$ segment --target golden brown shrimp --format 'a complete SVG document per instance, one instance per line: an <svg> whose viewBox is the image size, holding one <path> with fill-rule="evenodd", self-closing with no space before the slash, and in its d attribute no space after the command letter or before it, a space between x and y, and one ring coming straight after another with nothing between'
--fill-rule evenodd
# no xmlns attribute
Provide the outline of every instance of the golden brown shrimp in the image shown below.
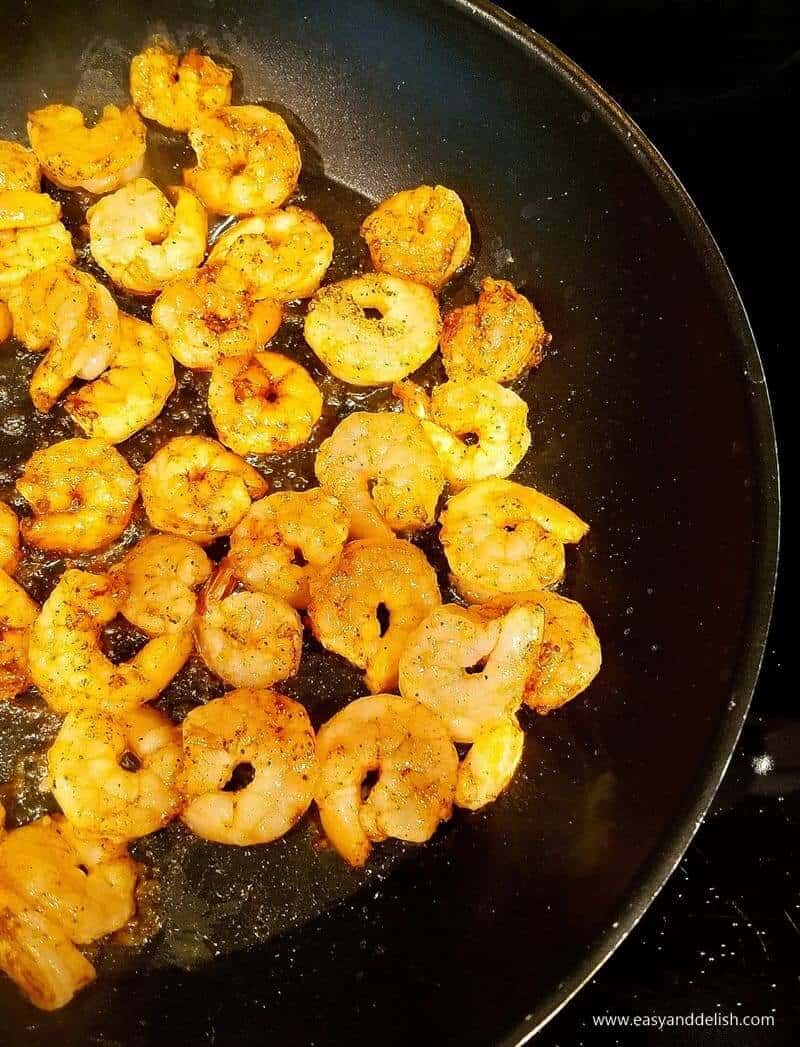
<svg viewBox="0 0 800 1047"><path fill-rule="evenodd" d="M458 807L476 810L494 801L511 782L522 755L524 743L524 734L515 716L511 715L485 725L477 731L472 745L459 766L455 797L455 802Z"/></svg>
<svg viewBox="0 0 800 1047"><path fill-rule="evenodd" d="M0 502L0 568L10 574L14 573L21 559L21 550L19 532L19 523L15 512L4 502Z"/></svg>
<svg viewBox="0 0 800 1047"><path fill-rule="evenodd" d="M29 666L29 648L30 630L39 612L39 608L23 589L4 569L0 569L0 700L14 698L28 687L31 681Z"/></svg>
<svg viewBox="0 0 800 1047"><path fill-rule="evenodd" d="M43 269L60 264L69 265L75 257L71 235L61 222L57 221L51 225L37 228L0 231L0 297L7 298L28 277Z"/></svg>
<svg viewBox="0 0 800 1047"><path fill-rule="evenodd" d="M201 116L230 104L233 71L217 64L209 57L191 48L182 57L162 45L147 47L132 59L130 73L130 92L135 106L143 116L175 131L185 132L195 125Z"/></svg>
<svg viewBox="0 0 800 1047"><path fill-rule="evenodd" d="M12 190L0 188L0 230L41 227L51 225L61 218L61 207L59 203L46 194L31 190L23 189Z"/></svg>
<svg viewBox="0 0 800 1047"><path fill-rule="evenodd" d="M38 161L32 151L19 143L12 141L0 139L0 190L23 190L39 192L40 187L41 173Z"/></svg>
<svg viewBox="0 0 800 1047"><path fill-rule="evenodd" d="M11 336L13 332L13 319L9 309L5 302L0 301L0 345L4 344Z"/></svg>

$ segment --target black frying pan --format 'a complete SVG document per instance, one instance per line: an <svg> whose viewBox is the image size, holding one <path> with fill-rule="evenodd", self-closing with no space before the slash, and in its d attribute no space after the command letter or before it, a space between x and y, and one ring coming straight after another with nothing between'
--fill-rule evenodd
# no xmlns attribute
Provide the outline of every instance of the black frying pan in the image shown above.
<svg viewBox="0 0 800 1047"><path fill-rule="evenodd" d="M467 201L478 237L475 264L447 294L447 302L468 300L483 274L509 278L532 295L554 335L553 352L523 389L531 409L534 443L518 477L562 499L592 523L592 533L570 560L565 591L588 606L604 643L605 669L586 696L550 718L529 717L524 766L508 795L479 815L460 814L424 849L385 845L364 873L350 872L332 854L316 852L313 820L271 847L242 851L201 844L174 827L136 846L160 867L163 931L138 951L107 944L96 955L100 978L64 1011L42 1017L0 982L0 1042L17 1044L456 1043L518 1042L553 1014L628 933L680 857L717 786L747 711L768 625L776 559L778 502L774 436L760 361L735 286L702 220L662 158L614 103L552 47L489 5L378 0L303 3L200 0L12 3L3 5L1 130L24 130L24 113L50 99L91 107L124 99L129 60L152 33L168 31L179 44L200 43L237 66L241 97L269 104L289 117L304 150L303 192L343 245L375 199L424 180L453 186ZM7 497L30 447L68 434L65 419L38 423L24 397L29 355L6 349L0 355L0 496ZM0 708L0 779L29 780L54 724L33 695ZM308 644L303 685L288 682L320 722L360 689L357 675ZM122 448L136 465L182 426L205 423L196 379L186 376L162 423ZM176 718L216 685L192 666L163 701ZM186 157L181 143L153 133L153 167L162 180ZM22 821L48 805L28 784L10 818ZM341 250L332 277L364 264L358 251ZM33 564L28 582L44 590L57 565ZM307 359L296 325L288 324L281 345ZM307 483L308 454L295 461L295 486ZM82 207L73 204L69 219L78 238ZM380 406L381 391L363 401Z"/></svg>

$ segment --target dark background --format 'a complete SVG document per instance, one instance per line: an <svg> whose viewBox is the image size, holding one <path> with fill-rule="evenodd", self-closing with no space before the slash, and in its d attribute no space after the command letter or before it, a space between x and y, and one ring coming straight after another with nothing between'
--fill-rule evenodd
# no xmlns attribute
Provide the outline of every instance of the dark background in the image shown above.
<svg viewBox="0 0 800 1047"><path fill-rule="evenodd" d="M756 696L741 741L714 805L682 862L646 916L603 969L536 1039L537 1047L579 1047L583 1044L738 1045L757 1047L800 1043L800 860L800 713L789 660L786 583L793 519L784 510L782 576L769 646ZM790 409L794 394L787 365L796 356L798 169L789 143L797 144L800 91L800 5L794 0L696 2L640 0L560 0L550 3L508 3L503 5L564 50L628 111L667 158L699 206L733 272L755 330L772 395L786 487ZM678 1014L700 1012L775 1015L775 1028L631 1029L604 1032L594 1024L593 1015Z"/></svg>

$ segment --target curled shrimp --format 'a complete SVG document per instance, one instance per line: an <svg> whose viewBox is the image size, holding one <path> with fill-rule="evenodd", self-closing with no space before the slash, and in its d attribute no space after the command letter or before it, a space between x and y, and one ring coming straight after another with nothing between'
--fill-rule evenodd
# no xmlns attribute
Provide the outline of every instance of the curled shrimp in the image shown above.
<svg viewBox="0 0 800 1047"><path fill-rule="evenodd" d="M249 509L252 500L265 494L268 486L258 471L216 441L202 436L188 435L173 438L157 452L143 468L140 475L142 499L147 516L154 528L206 544L220 536L229 534Z"/></svg>
<svg viewBox="0 0 800 1047"><path fill-rule="evenodd" d="M0 502L0 568L12 575L21 560L21 546L19 532L19 523L15 512L4 502Z"/></svg>
<svg viewBox="0 0 800 1047"><path fill-rule="evenodd" d="M330 842L348 863L356 868L365 865L373 844L391 837L414 843L423 843L431 837L440 823L450 818L455 791L458 755L443 723L424 706L393 695L379 694L354 700L322 726L317 736L319 775L315 796L323 828ZM364 786L371 774L378 777L365 799Z"/></svg>
<svg viewBox="0 0 800 1047"><path fill-rule="evenodd" d="M281 205L296 188L301 166L300 152L294 137L282 117L260 106L242 105L225 107L201 116L189 132L189 140L197 156L197 167L183 171L186 184L196 191L210 211L221 214L242 215L271 210Z"/></svg>
<svg viewBox="0 0 800 1047"><path fill-rule="evenodd" d="M499 594L544 588L555 584L563 577L565 566L564 543L578 543L588 531L588 525L559 502L533 489L505 479L487 479L472 485L451 498L441 516L441 539L455 583L463 596L471 602L479 602Z"/></svg>
<svg viewBox="0 0 800 1047"><path fill-rule="evenodd" d="M108 369L98 378L72 393L66 398L64 406L72 419L89 436L113 444L121 443L156 419L176 386L172 356L158 332L149 324L122 313L119 317L119 347Z"/></svg>
<svg viewBox="0 0 800 1047"><path fill-rule="evenodd" d="M324 365L340 380L356 386L388 384L400 380L419 368L436 351L440 330L439 307L433 293L426 287L392 275L376 273L353 277L321 288L310 302L304 325L304 338Z"/></svg>
<svg viewBox="0 0 800 1047"><path fill-rule="evenodd" d="M507 281L487 278L481 281L481 289L477 303L455 309L445 316L441 339L441 350L448 377L457 380L467 380L477 377L491 378L499 382L511 381L528 369L538 366L551 339L535 307Z"/></svg>
<svg viewBox="0 0 800 1047"><path fill-rule="evenodd" d="M48 754L48 772L50 787L64 814L80 834L121 842L138 838L160 829L177 815L180 805L181 738L179 729L157 710L145 707L112 715L97 709L84 709L67 715Z"/></svg>
<svg viewBox="0 0 800 1047"><path fill-rule="evenodd" d="M67 265L74 261L75 255L71 236L61 221L43 227L0 231L0 296L7 298L27 278L41 270L58 264Z"/></svg>
<svg viewBox="0 0 800 1047"><path fill-rule="evenodd" d="M364 671L366 686L373 692L395 688L401 654L413 631L441 601L435 572L421 551L410 543L399 540L388 542L360 540L346 544L340 557L318 572L311 583L308 615L314 634L326 648L340 655Z"/></svg>
<svg viewBox="0 0 800 1047"><path fill-rule="evenodd" d="M0 188L0 230L41 227L51 225L59 220L61 213L61 207L59 203L46 194L31 190L12 190Z"/></svg>
<svg viewBox="0 0 800 1047"><path fill-rule="evenodd" d="M209 370L226 358L248 356L265 345L274 335L281 323L282 311L278 303L271 300L255 301L247 291L226 281L219 266L206 266L185 274L168 284L155 302L152 312L152 322L165 338L172 354L180 363L189 368Z"/></svg>
<svg viewBox="0 0 800 1047"><path fill-rule="evenodd" d="M10 140L0 139L0 190L25 190L38 192L40 188L41 174L39 163L34 153L29 149L19 143Z"/></svg>
<svg viewBox="0 0 800 1047"><path fill-rule="evenodd" d="M261 215L255 215L236 223L224 232L215 243L209 255L209 264L222 264L256 299L268 298L283 302L309 297L317 290L332 260L334 241L328 229L312 212L292 206Z"/></svg>
<svg viewBox="0 0 800 1047"><path fill-rule="evenodd" d="M438 457L417 420L405 414L356 412L346 417L320 446L315 463L315 471L320 484L340 501L351 514L351 533L356 537L389 539L396 532L414 532L428 528L434 522L437 504L444 485L444 475Z"/></svg>
<svg viewBox="0 0 800 1047"><path fill-rule="evenodd" d="M92 708L124 713L157 697L185 663L193 648L189 629L151 639L128 661L116 664L102 652L102 630L120 614L126 594L114 578L69 568L51 592L31 630L29 652L31 677L52 709L61 713Z"/></svg>
<svg viewBox="0 0 800 1047"><path fill-rule="evenodd" d="M0 569L0 700L10 699L26 690L31 681L29 666L29 646L30 630L39 612L39 608L25 591L4 569Z"/></svg>
<svg viewBox="0 0 800 1047"><path fill-rule="evenodd" d="M459 766L455 797L456 806L472 810L477 810L494 801L510 784L522 756L524 741L524 734L515 715L510 715L486 724L478 730L468 752Z"/></svg>
<svg viewBox="0 0 800 1047"><path fill-rule="evenodd" d="M185 132L195 125L201 116L228 105L231 99L232 70L217 64L209 57L193 49L180 56L164 46L147 47L132 59L130 73L130 90L134 105L143 116L175 131Z"/></svg>
<svg viewBox="0 0 800 1047"><path fill-rule="evenodd" d="M506 477L517 467L530 446L531 434L527 424L528 405L517 394L492 380L479 378L468 381L450 381L434 388L429 396L415 383L408 381L396 385L393 390L403 403L405 410L420 419L429 441L436 450L450 486L457 489L489 477Z"/></svg>
<svg viewBox="0 0 800 1047"><path fill-rule="evenodd" d="M77 555L102 550L121 535L130 520L138 491L137 477L121 454L108 444L96 439L71 438L34 452L26 464L22 475L17 481L17 489L30 505L33 515L22 520L21 527L25 541L41 549Z"/></svg>
<svg viewBox="0 0 800 1047"><path fill-rule="evenodd" d="M322 412L323 400L321 392L305 368L288 357L274 352L257 352L251 358L239 357L223 360L213 368L208 394L208 403L212 421L220 441L239 454L274 454L284 452L307 442Z"/></svg>
<svg viewBox="0 0 800 1047"><path fill-rule="evenodd" d="M235 576L251 591L272 593L298 609L307 608L310 596L310 586L317 570L329 564L339 556L348 536L349 517L339 502L319 488L303 492L283 491L268 495L256 502L232 533L228 559Z"/></svg>
<svg viewBox="0 0 800 1047"><path fill-rule="evenodd" d="M299 668L302 646L302 624L295 610L272 594L237 591L237 581L229 563L223 562L202 593L194 626L197 648L209 669L231 686L263 688L294 675Z"/></svg>
<svg viewBox="0 0 800 1047"><path fill-rule="evenodd" d="M44 172L50 180L65 189L81 188L96 194L109 192L136 178L142 170L146 145L146 129L134 108L130 106L122 110L112 105L105 106L99 120L90 128L86 128L84 115L76 107L54 104L30 113L28 117L28 134L32 148Z"/></svg>
<svg viewBox="0 0 800 1047"><path fill-rule="evenodd" d="M190 829L202 838L224 844L248 846L272 842L287 833L302 817L312 802L316 778L315 736L305 709L299 703L270 690L238 689L192 710L183 721L184 777L185 806L181 818Z"/></svg>

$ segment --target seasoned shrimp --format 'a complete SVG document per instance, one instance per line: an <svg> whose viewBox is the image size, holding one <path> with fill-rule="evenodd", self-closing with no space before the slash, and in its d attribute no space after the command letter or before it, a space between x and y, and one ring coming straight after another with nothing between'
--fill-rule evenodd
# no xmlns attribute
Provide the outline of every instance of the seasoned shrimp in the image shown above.
<svg viewBox="0 0 800 1047"><path fill-rule="evenodd" d="M132 59L130 73L130 92L135 106L143 116L175 131L185 132L195 125L201 116L230 104L233 71L217 64L209 57L191 49L180 57L168 48L159 45L146 48Z"/></svg>
<svg viewBox="0 0 800 1047"><path fill-rule="evenodd" d="M142 499L150 523L156 529L188 538L206 545L219 536L229 534L249 509L251 502L266 493L267 485L259 472L239 457L214 440L203 436L190 435L173 438L157 452L143 468L140 475Z"/></svg>
<svg viewBox="0 0 800 1047"><path fill-rule="evenodd" d="M152 322L165 338L173 356L187 368L208 370L228 357L248 356L265 345L279 328L282 316L281 306L273 300L255 301L245 289L228 284L219 266L206 266L185 274L167 285L153 305Z"/></svg>
<svg viewBox="0 0 800 1047"><path fill-rule="evenodd" d="M31 150L16 142L0 139L0 190L25 190L38 192L40 188L41 173L38 161L35 155Z"/></svg>
<svg viewBox="0 0 800 1047"><path fill-rule="evenodd" d="M122 110L112 105L105 106L99 120L90 128L86 128L84 115L76 107L54 104L30 113L28 117L28 134L32 148L45 174L56 184L67 189L81 188L96 194L110 192L137 177L142 169L146 145L146 128L134 108L130 106Z"/></svg>
<svg viewBox="0 0 800 1047"><path fill-rule="evenodd" d="M373 844L391 837L419 844L429 839L440 823L450 818L455 793L458 755L443 723L424 706L393 695L381 694L353 700L322 727L317 736L319 775L315 796L325 833L334 847L351 866L360 867L366 863ZM375 773L378 777L365 799L364 786Z"/></svg>
<svg viewBox="0 0 800 1047"><path fill-rule="evenodd" d="M311 296L318 288L332 260L334 241L328 229L312 212L293 206L250 217L236 223L221 235L210 252L208 264L220 264L258 299L266 298L281 301L290 301Z"/></svg>
<svg viewBox="0 0 800 1047"><path fill-rule="evenodd" d="M551 340L535 307L507 281L487 278L481 281L481 291L476 304L455 309L446 315L441 336L441 350L448 377L457 380L466 380L478 377L490 378L500 382L508 382L541 362L545 349Z"/></svg>
<svg viewBox="0 0 800 1047"><path fill-rule="evenodd" d="M96 709L76 711L67 715L48 754L48 772L51 789L64 814L80 834L121 842L138 838L160 829L177 815L180 805L181 734L179 729L157 710L146 707L112 715Z"/></svg>
<svg viewBox="0 0 800 1047"><path fill-rule="evenodd" d="M321 288L310 303L304 326L305 339L324 365L340 380L358 386L388 384L402 379L420 367L436 350L441 326L438 303L429 288L390 275L378 273L353 277Z"/></svg>
<svg viewBox="0 0 800 1047"><path fill-rule="evenodd" d="M0 230L41 227L51 225L59 220L61 213L61 207L59 203L46 194L31 190L12 190L0 188Z"/></svg>
<svg viewBox="0 0 800 1047"><path fill-rule="evenodd" d="M564 543L578 543L588 531L588 525L562 504L531 488L503 479L487 479L472 485L450 499L440 519L442 525L440 535L454 581L462 595L471 602L478 602L503 593L511 593L551 586L563 577L565 566Z"/></svg>
<svg viewBox="0 0 800 1047"><path fill-rule="evenodd" d="M428 439L437 452L449 484L456 489L489 477L506 477L516 468L530 446L531 434L527 424L528 406L517 394L489 379L478 378L468 381L450 381L434 388L429 397L421 387L408 380L393 387L395 394L400 398L406 411L420 419Z"/></svg>
<svg viewBox="0 0 800 1047"><path fill-rule="evenodd" d="M65 401L65 408L72 419L89 436L113 444L121 443L156 419L176 386L172 356L158 332L149 324L122 313L119 317L119 347L108 369L100 377L70 394Z"/></svg>
<svg viewBox="0 0 800 1047"><path fill-rule="evenodd" d="M75 257L71 235L61 222L57 221L50 225L37 228L0 231L0 297L7 298L25 279L41 270L54 265L71 263Z"/></svg>
<svg viewBox="0 0 800 1047"><path fill-rule="evenodd" d="M476 810L494 801L511 782L522 755L524 743L524 734L514 715L504 717L479 729L467 754L459 766L455 798L456 806Z"/></svg>
<svg viewBox="0 0 800 1047"><path fill-rule="evenodd" d="M317 488L304 492L282 491L269 495L255 503L231 535L229 559L233 573L251 591L272 593L299 610L308 607L311 582L316 571L332 562L340 554L348 536L349 516L337 500Z"/></svg>
<svg viewBox="0 0 800 1047"><path fill-rule="evenodd" d="M29 667L29 645L30 629L38 614L39 608L20 585L9 576L4 569L0 569L0 700L10 699L23 692L31 682Z"/></svg>
<svg viewBox="0 0 800 1047"><path fill-rule="evenodd" d="M399 540L388 542L360 540L347 544L340 557L318 572L311 582L308 615L314 634L326 648L342 656L365 672L365 681L370 691L376 692L396 687L401 654L413 630L442 602L435 572L421 551L410 543Z"/></svg>
<svg viewBox="0 0 800 1047"><path fill-rule="evenodd" d="M481 728L517 711L522 702L525 685L534 665L542 633L544 615L540 608L530 604L514 607L499 617L486 617L478 609L447 605L434 610L411 635L399 661L399 686L403 696L423 703L442 719L456 742L473 742Z"/></svg>
<svg viewBox="0 0 800 1047"><path fill-rule="evenodd" d="M351 532L354 537L390 539L394 532L413 532L426 529L434 522L437 503L444 485L444 475L438 457L419 422L405 414L356 412L346 417L320 446L315 463L316 475L321 485L337 498L351 514Z"/></svg>
<svg viewBox="0 0 800 1047"><path fill-rule="evenodd" d="M322 412L323 396L306 369L288 357L274 352L257 352L251 358L241 357L224 360L213 369L208 394L208 403L212 421L221 442L239 454L273 454L285 452L303 444L307 441Z"/></svg>
<svg viewBox="0 0 800 1047"><path fill-rule="evenodd" d="M246 846L269 843L283 836L302 818L313 798L317 770L314 733L303 705L270 690L240 689L193 709L182 722L185 806L181 818L192 831L207 840L229 845Z"/></svg>
<svg viewBox="0 0 800 1047"><path fill-rule="evenodd" d="M118 582L125 593L119 612L142 632L151 637L182 632L191 626L197 600L195 591L209 579L212 569L212 564L202 547L186 538L170 535L151 535L142 539L109 574Z"/></svg>
<svg viewBox="0 0 800 1047"><path fill-rule="evenodd" d="M237 581L228 562L223 562L201 594L194 628L197 647L206 665L224 681L235 687L267 687L296 673L300 664L303 628L297 612L287 604L271 594L236 591Z"/></svg>
<svg viewBox="0 0 800 1047"><path fill-rule="evenodd" d="M174 207L164 192L146 178L138 178L111 194L103 197L87 211L91 251L95 260L120 287L137 294L154 294L179 275L198 266L204 259L208 228L206 212L199 198L191 191L182 187L171 187L166 192L175 200Z"/></svg>
<svg viewBox="0 0 800 1047"><path fill-rule="evenodd" d="M137 476L120 453L108 444L96 439L71 438L35 452L27 462L23 473L16 483L17 489L31 506L33 517L22 519L21 528L25 541L42 549L78 555L103 549L121 535L130 520L137 495Z"/></svg>
<svg viewBox="0 0 800 1047"><path fill-rule="evenodd" d="M21 552L19 532L19 523L15 512L5 502L0 502L0 569L13 574L21 558Z"/></svg>
<svg viewBox="0 0 800 1047"><path fill-rule="evenodd" d="M471 232L462 201L453 190L440 186L423 186L398 192L381 203L362 223L361 233L368 245L373 265L377 271L409 279L437 290L452 277L468 258L471 244Z"/></svg>
<svg viewBox="0 0 800 1047"><path fill-rule="evenodd" d="M57 712L63 713L90 708L102 709L122 714L157 697L186 662L193 647L189 629L151 639L127 662L115 664L103 653L101 636L103 628L114 620L124 604L125 593L117 581L110 577L68 568L45 602L31 630L29 655L31 675L46 701Z"/></svg>
<svg viewBox="0 0 800 1047"><path fill-rule="evenodd" d="M184 171L184 182L196 191L209 210L219 214L242 215L271 210L281 205L296 188L301 166L300 152L294 137L282 117L260 106L242 105L225 107L200 117L189 133L189 140L197 156L197 166Z"/></svg>

